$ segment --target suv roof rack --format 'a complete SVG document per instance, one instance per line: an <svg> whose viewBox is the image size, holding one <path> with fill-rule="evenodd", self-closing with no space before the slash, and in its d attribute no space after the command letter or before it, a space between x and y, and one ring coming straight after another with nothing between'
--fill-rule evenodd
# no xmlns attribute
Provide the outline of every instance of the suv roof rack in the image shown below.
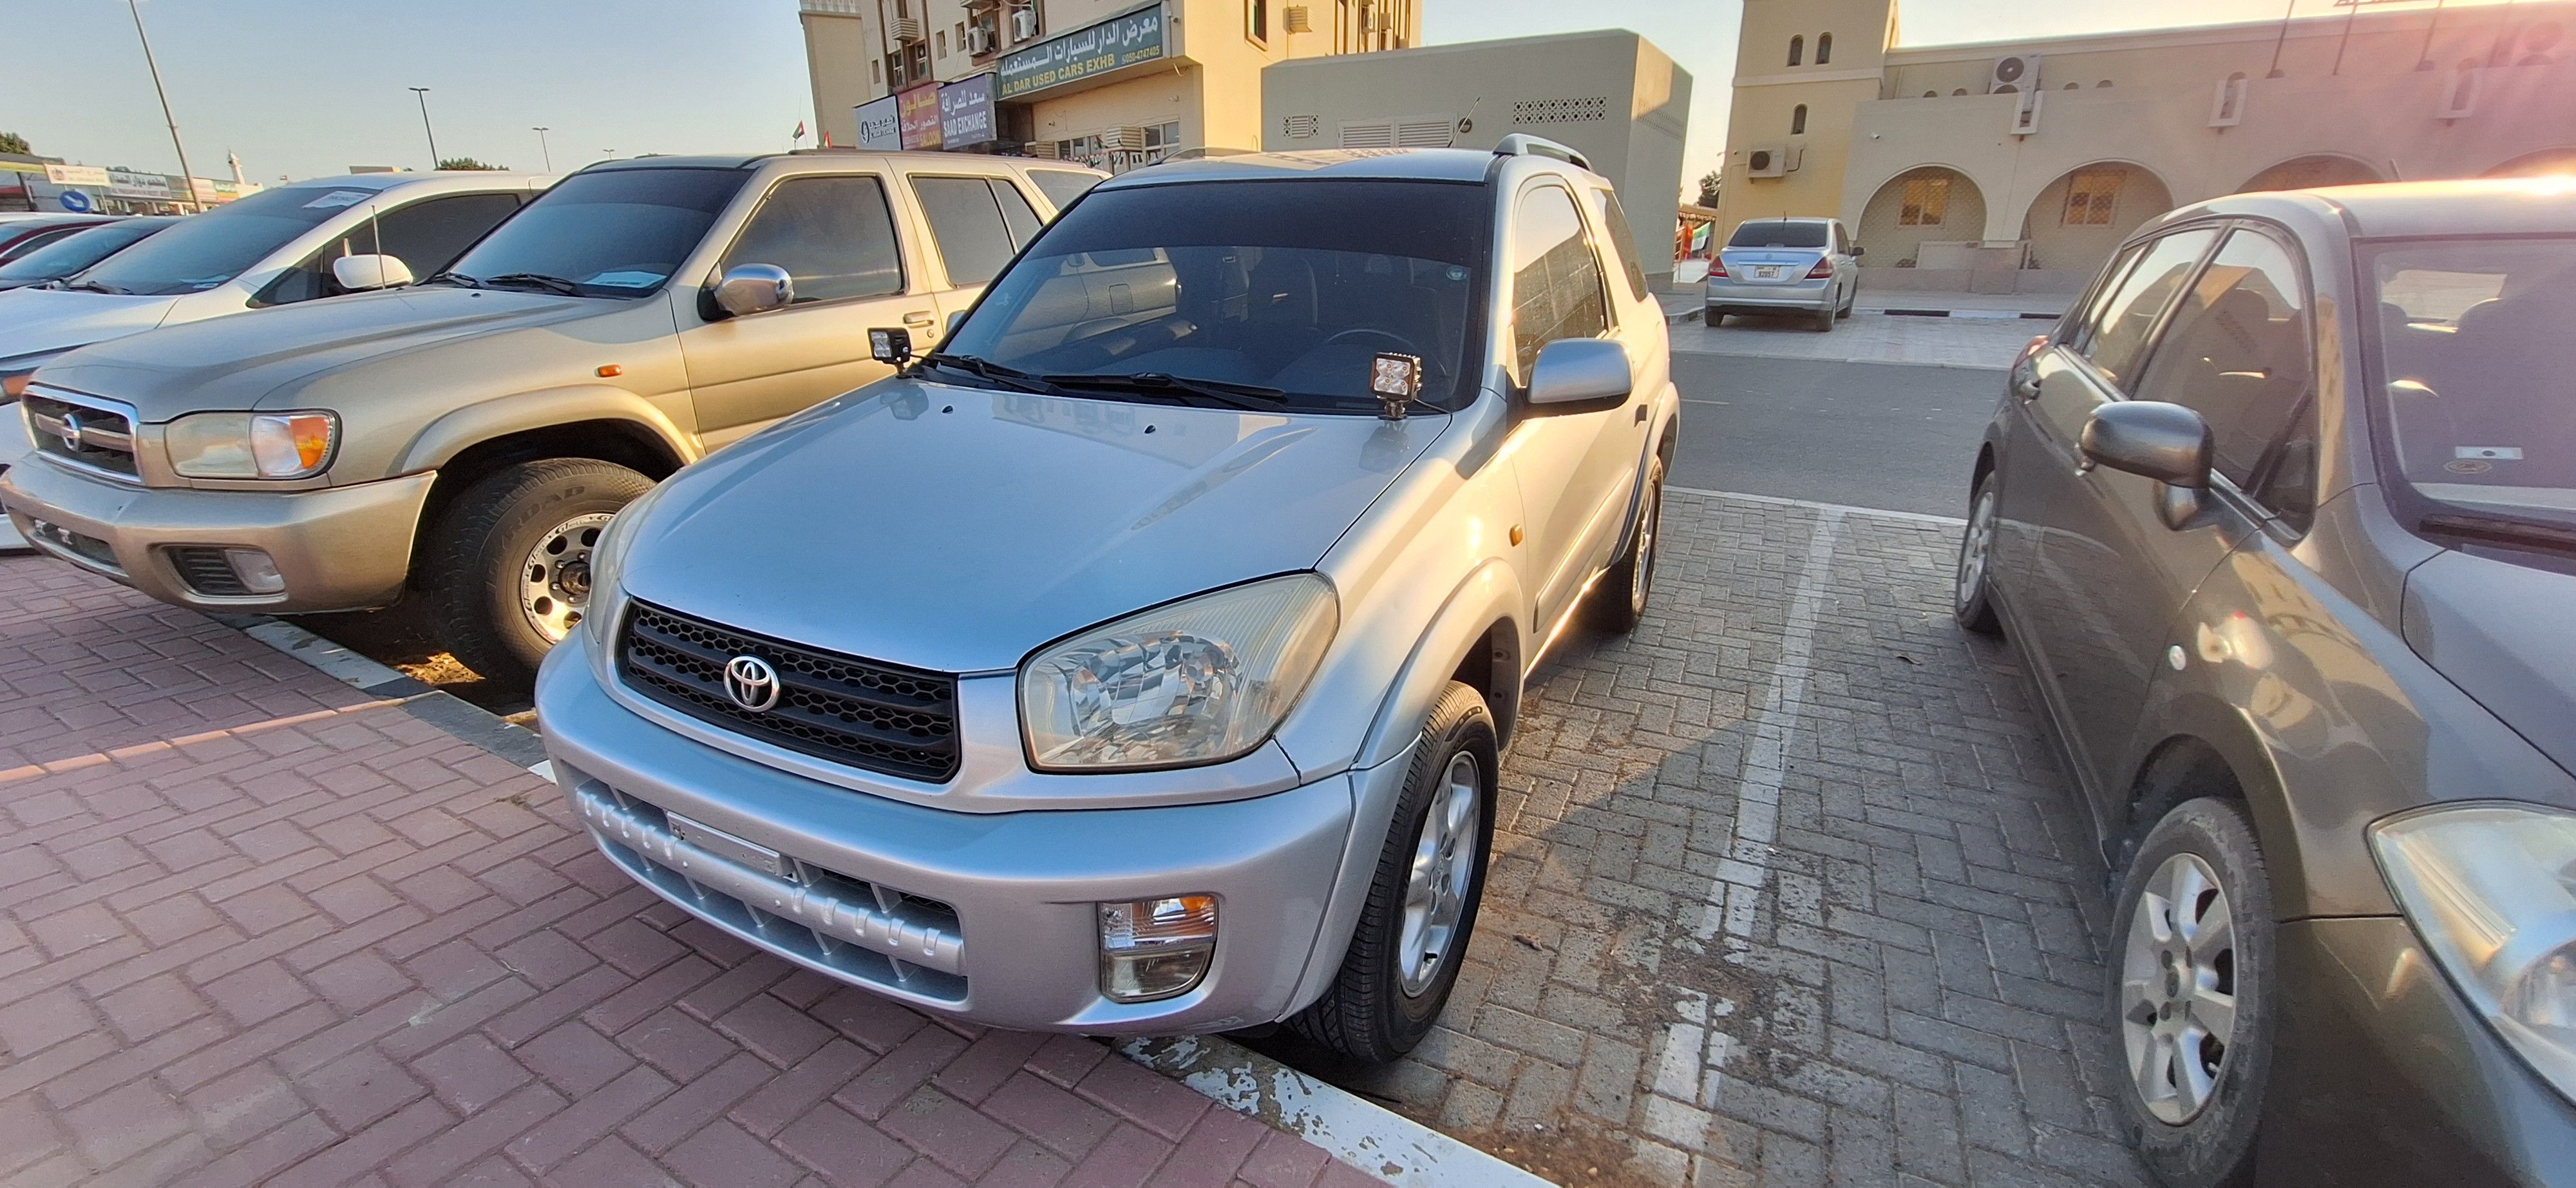
<svg viewBox="0 0 2576 1188"><path fill-rule="evenodd" d="M1588 159L1576 150L1557 142L1524 133L1514 133L1505 136L1499 141L1493 151L1496 156L1542 156L1564 161L1586 170L1590 169Z"/></svg>

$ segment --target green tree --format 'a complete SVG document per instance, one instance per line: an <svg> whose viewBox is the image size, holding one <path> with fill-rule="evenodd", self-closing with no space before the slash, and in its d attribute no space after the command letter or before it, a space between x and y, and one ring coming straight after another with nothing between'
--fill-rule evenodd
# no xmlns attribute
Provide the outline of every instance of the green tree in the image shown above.
<svg viewBox="0 0 2576 1188"><path fill-rule="evenodd" d="M471 157L455 157L438 160L436 168L440 170L493 171L506 171L508 167L504 165L486 163Z"/></svg>
<svg viewBox="0 0 2576 1188"><path fill-rule="evenodd" d="M24 155L32 155L32 149L27 141L22 135L15 132L0 132L0 153L6 153Z"/></svg>
<svg viewBox="0 0 2576 1188"><path fill-rule="evenodd" d="M1721 172L1712 170L1699 178L1697 182L1698 192L1696 200L1697 204L1706 207L1718 206L1722 176Z"/></svg>

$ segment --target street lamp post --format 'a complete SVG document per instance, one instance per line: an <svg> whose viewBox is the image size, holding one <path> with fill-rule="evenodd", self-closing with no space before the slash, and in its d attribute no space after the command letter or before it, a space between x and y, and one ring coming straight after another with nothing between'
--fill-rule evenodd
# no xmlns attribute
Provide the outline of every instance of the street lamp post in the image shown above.
<svg viewBox="0 0 2576 1188"><path fill-rule="evenodd" d="M531 129L540 136L541 154L544 159L544 165L546 173L551 173L551 165L550 150L547 146L546 134L550 129L545 126L538 126Z"/></svg>
<svg viewBox="0 0 2576 1188"><path fill-rule="evenodd" d="M423 119L425 135L427 139L432 161L432 170L438 169L440 159L435 146L435 140L426 106L426 95L430 89L426 87L409 87L418 99Z"/></svg>
<svg viewBox="0 0 2576 1188"><path fill-rule="evenodd" d="M136 0L129 0L129 6L147 62L147 67L155 86L171 136L181 171L181 184L185 192L182 203L183 207L204 210L195 196L193 174L187 162L178 130L175 123L139 11Z"/></svg>

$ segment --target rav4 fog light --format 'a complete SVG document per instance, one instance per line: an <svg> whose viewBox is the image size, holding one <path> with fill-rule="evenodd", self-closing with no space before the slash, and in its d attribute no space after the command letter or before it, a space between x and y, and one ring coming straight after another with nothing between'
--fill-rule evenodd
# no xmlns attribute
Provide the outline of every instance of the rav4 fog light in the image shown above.
<svg viewBox="0 0 2576 1188"><path fill-rule="evenodd" d="M1102 954L1101 982L1104 995L1117 1002L1142 1002L1179 995L1198 985L1211 964L1217 927L1217 907L1214 895L1192 895L1098 905Z"/></svg>

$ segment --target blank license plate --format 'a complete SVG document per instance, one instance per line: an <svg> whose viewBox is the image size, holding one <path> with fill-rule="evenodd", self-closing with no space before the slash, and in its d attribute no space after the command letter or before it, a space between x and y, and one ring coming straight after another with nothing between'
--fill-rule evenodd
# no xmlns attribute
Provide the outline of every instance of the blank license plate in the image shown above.
<svg viewBox="0 0 2576 1188"><path fill-rule="evenodd" d="M1782 269L1778 266L1756 266L1754 273L1755 279L1769 280L1778 278Z"/></svg>
<svg viewBox="0 0 2576 1188"><path fill-rule="evenodd" d="M680 841L721 858L776 876L785 877L785 865L779 852L673 813L665 815L672 834Z"/></svg>

